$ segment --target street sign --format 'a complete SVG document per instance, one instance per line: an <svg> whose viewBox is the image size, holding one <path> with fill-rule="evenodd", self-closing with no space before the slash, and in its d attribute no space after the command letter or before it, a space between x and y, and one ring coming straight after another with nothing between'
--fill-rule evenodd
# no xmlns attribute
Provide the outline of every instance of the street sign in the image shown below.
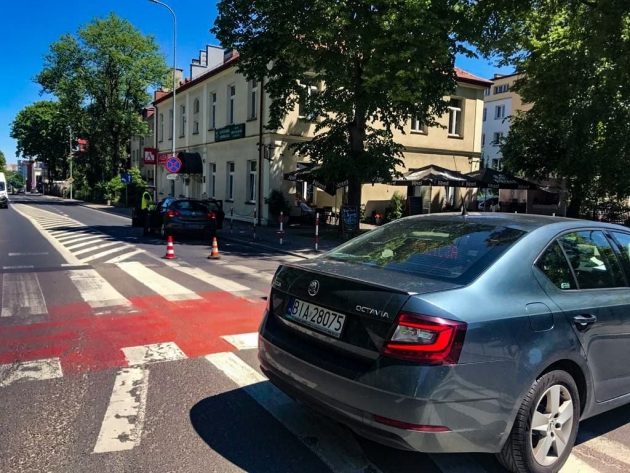
<svg viewBox="0 0 630 473"><path fill-rule="evenodd" d="M167 180L177 180L178 178L178 174L167 174L166 177Z"/></svg>
<svg viewBox="0 0 630 473"><path fill-rule="evenodd" d="M145 147L144 150L144 164L154 164L156 163L157 155L157 149L153 148Z"/></svg>
<svg viewBox="0 0 630 473"><path fill-rule="evenodd" d="M167 159L167 160L165 164L166 169L171 173L178 173L182 167L182 161L176 156L172 156Z"/></svg>
<svg viewBox="0 0 630 473"><path fill-rule="evenodd" d="M127 185L131 183L131 177L130 173L126 172L124 173L122 173L120 177L122 183Z"/></svg>

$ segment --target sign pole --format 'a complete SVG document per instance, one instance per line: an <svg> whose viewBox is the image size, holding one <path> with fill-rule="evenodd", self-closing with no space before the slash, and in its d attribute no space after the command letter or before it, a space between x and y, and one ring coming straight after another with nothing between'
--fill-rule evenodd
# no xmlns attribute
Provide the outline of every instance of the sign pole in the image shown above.
<svg viewBox="0 0 630 473"><path fill-rule="evenodd" d="M319 241L319 226L320 216L319 212L316 213L315 230L315 251L318 251Z"/></svg>

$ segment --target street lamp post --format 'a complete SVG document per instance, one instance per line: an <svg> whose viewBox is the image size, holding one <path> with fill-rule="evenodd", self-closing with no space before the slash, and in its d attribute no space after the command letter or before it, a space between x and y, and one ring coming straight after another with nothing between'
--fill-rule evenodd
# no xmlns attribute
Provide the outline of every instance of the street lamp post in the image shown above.
<svg viewBox="0 0 630 473"><path fill-rule="evenodd" d="M176 15L172 8L165 3L158 0L148 0L151 2L162 6L169 10L173 17L173 82L172 86L173 108L172 131L172 156L175 156L176 142ZM156 201L157 199L157 170L158 164L156 158L155 169L155 177Z"/></svg>

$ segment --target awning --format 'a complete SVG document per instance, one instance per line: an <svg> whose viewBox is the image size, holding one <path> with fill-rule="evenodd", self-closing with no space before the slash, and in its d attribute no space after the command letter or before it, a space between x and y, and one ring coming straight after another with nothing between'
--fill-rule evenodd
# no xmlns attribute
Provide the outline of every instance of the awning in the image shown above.
<svg viewBox="0 0 630 473"><path fill-rule="evenodd" d="M184 152L180 152L176 155L182 162L182 167L179 172L181 174L203 174L203 168L201 155L198 153Z"/></svg>
<svg viewBox="0 0 630 473"><path fill-rule="evenodd" d="M468 173L467 176L475 179L481 183L478 187L482 188L499 189L511 189L534 190L539 189L538 185L503 171L499 171L491 168L485 168L474 172Z"/></svg>
<svg viewBox="0 0 630 473"><path fill-rule="evenodd" d="M393 180L393 185L404 186L439 186L456 187L475 188L480 187L479 181L469 175L465 175L461 173L434 165L429 165L421 168L411 169L401 177Z"/></svg>
<svg viewBox="0 0 630 473"><path fill-rule="evenodd" d="M335 195L337 190L348 185L347 181L338 183L330 182L323 182L318 174L318 170L322 167L311 163L297 163L297 170L284 174L284 179L293 182L305 182L309 183L331 195Z"/></svg>

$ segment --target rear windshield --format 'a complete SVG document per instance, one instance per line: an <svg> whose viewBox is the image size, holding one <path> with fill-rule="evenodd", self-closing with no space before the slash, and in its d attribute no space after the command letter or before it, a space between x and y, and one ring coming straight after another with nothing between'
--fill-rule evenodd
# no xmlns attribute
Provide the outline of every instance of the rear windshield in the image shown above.
<svg viewBox="0 0 630 473"><path fill-rule="evenodd" d="M498 259L501 254L523 235L524 231L508 227L477 223L464 220L458 221L433 220L424 218L411 218L397 221L374 230L331 251L325 258L401 272L466 284L471 281Z"/></svg>
<svg viewBox="0 0 630 473"><path fill-rule="evenodd" d="M0 191L4 191L5 189L5 183L1 181L0 182Z"/></svg>

